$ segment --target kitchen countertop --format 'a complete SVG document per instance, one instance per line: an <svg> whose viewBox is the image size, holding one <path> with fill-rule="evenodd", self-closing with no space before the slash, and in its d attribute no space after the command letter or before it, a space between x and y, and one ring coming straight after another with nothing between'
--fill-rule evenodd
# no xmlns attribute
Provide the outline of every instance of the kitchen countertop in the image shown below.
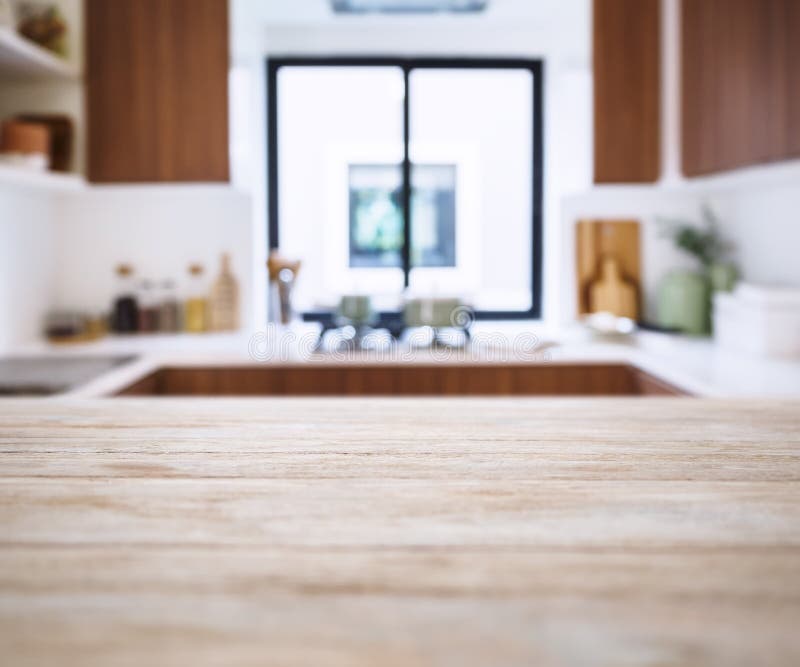
<svg viewBox="0 0 800 667"><path fill-rule="evenodd" d="M800 401L689 398L593 399L84 399L0 400L0 654L9 665L538 665L800 665Z"/></svg>
<svg viewBox="0 0 800 667"><path fill-rule="evenodd" d="M530 323L510 322L477 322L474 326L475 345L465 351L439 351L411 350L404 346L389 353L331 354L312 354L318 328L312 324L239 334L161 335L110 337L93 343L73 345L51 345L40 343L19 348L14 354L27 356L100 355L136 355L136 359L71 390L68 396L93 397L111 395L160 367L225 366L273 364L322 364L505 363L624 363L633 365L693 395L713 397L800 397L800 360L761 359L720 349L709 339L640 332L627 339L612 342L592 339L579 327L552 332Z"/></svg>

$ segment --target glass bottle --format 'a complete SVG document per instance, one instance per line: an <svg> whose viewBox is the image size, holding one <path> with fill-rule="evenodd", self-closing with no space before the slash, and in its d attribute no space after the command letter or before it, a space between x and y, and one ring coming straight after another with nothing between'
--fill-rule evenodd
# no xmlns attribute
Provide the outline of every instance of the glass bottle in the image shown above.
<svg viewBox="0 0 800 667"><path fill-rule="evenodd" d="M137 331L139 327L139 309L134 282L134 272L133 267L127 264L121 264L116 267L117 280L116 295L112 308L111 325L112 330L117 333L132 333Z"/></svg>
<svg viewBox="0 0 800 667"><path fill-rule="evenodd" d="M221 256L221 267L220 272L211 289L209 300L209 329L215 331L229 331L238 329L239 292L238 284L230 269L230 256L226 253Z"/></svg>
<svg viewBox="0 0 800 667"><path fill-rule="evenodd" d="M150 280L145 280L140 283L139 298L139 331L145 333L151 333L159 330L159 307L158 298L153 284Z"/></svg>
<svg viewBox="0 0 800 667"><path fill-rule="evenodd" d="M171 280L166 280L161 283L161 294L159 318L159 329L163 332L176 332L180 330L180 309L175 290L175 283Z"/></svg>
<svg viewBox="0 0 800 667"><path fill-rule="evenodd" d="M191 264L188 270L190 277L184 311L184 326L186 331L197 333L207 331L207 299L205 285L203 265L198 264Z"/></svg>

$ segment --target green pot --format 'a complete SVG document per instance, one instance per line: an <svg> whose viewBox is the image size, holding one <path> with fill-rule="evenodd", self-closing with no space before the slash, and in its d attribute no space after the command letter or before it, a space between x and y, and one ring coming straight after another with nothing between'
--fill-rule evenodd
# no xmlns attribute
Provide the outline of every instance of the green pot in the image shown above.
<svg viewBox="0 0 800 667"><path fill-rule="evenodd" d="M659 293L658 316L659 324L665 328L676 329L688 334L699 335L706 335L710 333L710 283L707 277L702 273L687 271L676 271L667 275L663 282Z"/></svg>
<svg viewBox="0 0 800 667"><path fill-rule="evenodd" d="M730 263L712 263L708 269L708 273L711 289L712 291L731 292L734 288L738 280L738 272L736 266Z"/></svg>
<svg viewBox="0 0 800 667"><path fill-rule="evenodd" d="M459 321L463 316L468 325L471 314L469 310L463 308L461 300L457 298L441 297L421 297L408 299L404 307L404 321L407 326L412 327L426 326L443 328L459 326L463 323Z"/></svg>
<svg viewBox="0 0 800 667"><path fill-rule="evenodd" d="M340 304L337 312L338 320L349 323L355 326L370 325L375 319L375 314L372 308L370 297L365 295L346 295L341 297Z"/></svg>

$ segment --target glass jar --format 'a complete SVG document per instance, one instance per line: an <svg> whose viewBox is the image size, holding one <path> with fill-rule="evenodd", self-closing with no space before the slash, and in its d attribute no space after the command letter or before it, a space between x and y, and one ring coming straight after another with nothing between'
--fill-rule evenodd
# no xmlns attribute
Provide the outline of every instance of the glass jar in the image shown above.
<svg viewBox="0 0 800 667"><path fill-rule="evenodd" d="M189 280L184 310L184 327L187 332L197 333L207 331L208 327L207 318L207 292L203 266L199 264L191 264L188 269Z"/></svg>

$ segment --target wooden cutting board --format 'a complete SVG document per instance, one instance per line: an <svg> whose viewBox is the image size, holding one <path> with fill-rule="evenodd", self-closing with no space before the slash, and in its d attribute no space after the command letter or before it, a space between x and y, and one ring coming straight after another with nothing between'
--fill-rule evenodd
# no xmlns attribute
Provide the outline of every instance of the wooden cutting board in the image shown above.
<svg viewBox="0 0 800 667"><path fill-rule="evenodd" d="M635 293L636 312L638 316L642 280L640 262L639 222L635 220L603 219L586 219L576 222L576 289L577 315L592 313L590 292L591 285L600 278L601 265L604 258L611 258L616 262L622 281L632 287Z"/></svg>

